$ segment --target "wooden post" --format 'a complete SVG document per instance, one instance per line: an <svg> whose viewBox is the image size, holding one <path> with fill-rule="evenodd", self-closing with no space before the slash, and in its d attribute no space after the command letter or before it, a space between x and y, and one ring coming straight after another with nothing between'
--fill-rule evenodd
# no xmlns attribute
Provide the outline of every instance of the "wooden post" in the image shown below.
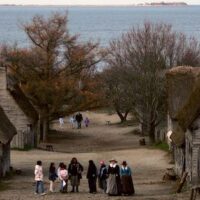
<svg viewBox="0 0 200 200"><path fill-rule="evenodd" d="M191 189L190 195L190 199L188 200L193 200L194 194L194 189Z"/></svg>
<svg viewBox="0 0 200 200"><path fill-rule="evenodd" d="M198 188L192 188L191 191L190 195L190 199L188 200L196 200L197 192Z"/></svg>
<svg viewBox="0 0 200 200"><path fill-rule="evenodd" d="M184 172L182 176L179 184L176 192L179 193L180 193L185 182L188 174L188 172Z"/></svg>

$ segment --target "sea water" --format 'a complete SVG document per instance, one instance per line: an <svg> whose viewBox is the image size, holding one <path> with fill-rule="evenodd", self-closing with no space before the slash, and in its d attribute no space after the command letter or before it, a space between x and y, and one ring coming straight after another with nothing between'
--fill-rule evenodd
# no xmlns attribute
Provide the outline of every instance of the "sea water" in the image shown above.
<svg viewBox="0 0 200 200"><path fill-rule="evenodd" d="M53 6L0 6L0 43L8 43L12 44L16 42L21 46L25 46L28 45L28 40L22 29L22 24L30 21L34 15L42 15L47 17L52 13L58 12L61 13L68 13L68 27L71 34L78 34L80 38L80 41L94 40L100 42L101 46L107 46L111 40L120 37L121 34L129 30L134 26L136 27L143 24L145 21L152 22L158 22L170 24L172 25L174 30L176 31L185 33L188 37L196 37L200 42L200 6L190 6L158 7L136 7L132 6L126 7L93 7Z"/></svg>

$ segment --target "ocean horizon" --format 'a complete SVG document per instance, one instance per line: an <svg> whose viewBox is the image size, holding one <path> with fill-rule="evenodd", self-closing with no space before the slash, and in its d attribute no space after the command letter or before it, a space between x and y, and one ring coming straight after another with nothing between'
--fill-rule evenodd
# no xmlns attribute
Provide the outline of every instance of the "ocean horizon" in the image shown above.
<svg viewBox="0 0 200 200"><path fill-rule="evenodd" d="M80 41L89 41L87 40L99 41L102 47L107 46L111 40L118 38L133 27L141 26L146 21L156 23L164 23L171 24L175 31L184 33L189 37L195 37L200 41L200 5L174 6L76 6L52 6L42 5L32 6L28 5L24 6L0 5L0 42L12 44L17 42L19 46L28 46L28 41L21 27L21 24L29 22L36 15L43 15L47 17L52 13L58 12L61 13L68 13L68 27L70 33L80 35Z"/></svg>

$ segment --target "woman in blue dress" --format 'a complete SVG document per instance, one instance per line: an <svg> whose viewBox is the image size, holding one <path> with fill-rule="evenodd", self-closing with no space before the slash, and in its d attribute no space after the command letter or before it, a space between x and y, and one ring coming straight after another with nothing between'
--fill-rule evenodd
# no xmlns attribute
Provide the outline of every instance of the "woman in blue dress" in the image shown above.
<svg viewBox="0 0 200 200"><path fill-rule="evenodd" d="M133 195L135 192L133 183L132 178L132 173L130 167L128 166L126 161L124 161L123 160L122 165L120 168L120 175L121 179L122 193L124 195Z"/></svg>

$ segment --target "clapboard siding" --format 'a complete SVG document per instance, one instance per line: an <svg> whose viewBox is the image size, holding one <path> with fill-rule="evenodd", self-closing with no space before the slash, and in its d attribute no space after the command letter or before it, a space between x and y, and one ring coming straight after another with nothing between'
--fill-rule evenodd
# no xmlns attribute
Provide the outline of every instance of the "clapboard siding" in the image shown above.
<svg viewBox="0 0 200 200"><path fill-rule="evenodd" d="M200 68L198 67L196 68L188 66L179 66L171 69L166 73L168 98L168 107L169 113L172 123L172 130L171 128L172 135L171 139L174 146L176 156L175 159L175 166L179 173L179 175L182 169L187 172L189 176L187 180L190 185L194 188L200 186L200 83ZM179 156L181 157L182 153L180 149L183 149L185 154L185 161L181 164ZM184 85L182 84L187 83Z"/></svg>
<svg viewBox="0 0 200 200"><path fill-rule="evenodd" d="M0 68L0 105L3 109L9 119L14 126L16 127L18 135L17 133L16 137L15 135L11 143L11 147L22 148L24 148L25 142L24 137L23 135L28 132L28 125L32 124L32 120L25 115L25 114L16 102L15 100L7 89L6 69L1 67Z"/></svg>
<svg viewBox="0 0 200 200"><path fill-rule="evenodd" d="M185 134L185 140L186 162L186 170L188 173L189 177L189 181L191 185L196 186L200 184L200 117L199 117L192 123L191 128L191 130L187 130L187 131Z"/></svg>
<svg viewBox="0 0 200 200"><path fill-rule="evenodd" d="M187 173L188 171L188 181L191 182L192 180L192 169L191 171L192 165L192 149L193 151L192 146L192 135L190 131L187 131L186 134L185 151L185 163L186 161L185 166L186 164L185 169Z"/></svg>
<svg viewBox="0 0 200 200"><path fill-rule="evenodd" d="M178 176L181 177L184 170L184 161L185 157L184 150L183 148L175 147L174 146L174 151L175 167L175 171Z"/></svg>

